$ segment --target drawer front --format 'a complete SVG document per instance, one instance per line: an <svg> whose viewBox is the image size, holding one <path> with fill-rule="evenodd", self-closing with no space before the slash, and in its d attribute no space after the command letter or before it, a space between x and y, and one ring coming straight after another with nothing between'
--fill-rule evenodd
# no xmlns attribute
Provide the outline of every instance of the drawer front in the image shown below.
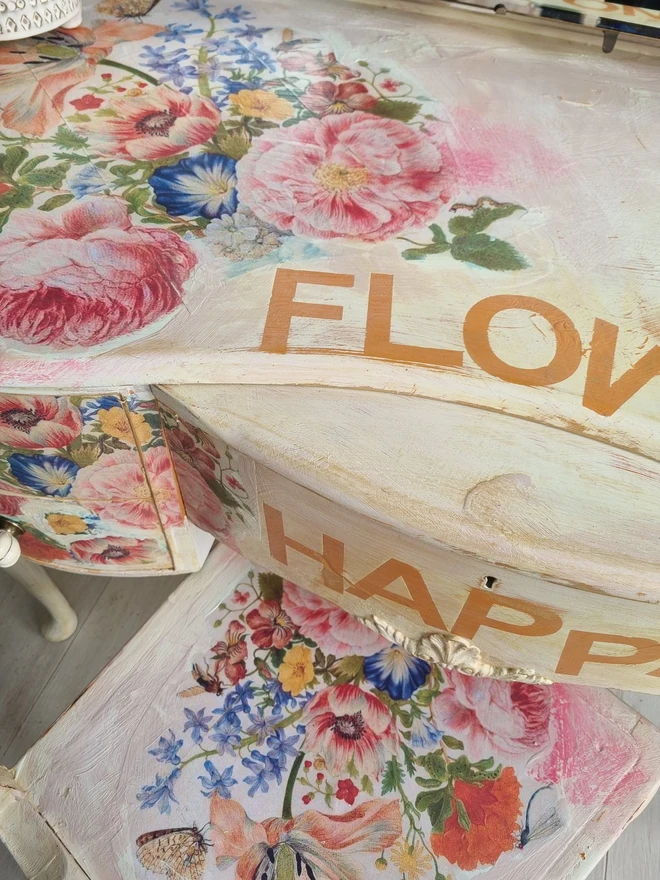
<svg viewBox="0 0 660 880"><path fill-rule="evenodd" d="M20 540L24 556L37 562L64 569L134 574L173 571L180 553L172 551L178 534L185 530L185 522L176 479L162 434L157 406L150 394L131 391L124 393L109 392L95 395L0 395L0 513L20 523L26 531Z"/></svg>
<svg viewBox="0 0 660 880"><path fill-rule="evenodd" d="M206 527L220 537L255 562L331 600L420 655L450 660L465 671L536 681L544 679L660 693L660 606L567 586L487 562L476 556L445 549L411 536L321 496L233 449L181 406L178 417L171 409L168 416L186 433L191 466L196 475L197 499L190 498L189 513L195 506ZM231 463L230 483L218 489L204 476L204 457L213 449ZM433 636L438 633L452 633L459 641ZM168 406L178 406L168 395L162 395Z"/></svg>

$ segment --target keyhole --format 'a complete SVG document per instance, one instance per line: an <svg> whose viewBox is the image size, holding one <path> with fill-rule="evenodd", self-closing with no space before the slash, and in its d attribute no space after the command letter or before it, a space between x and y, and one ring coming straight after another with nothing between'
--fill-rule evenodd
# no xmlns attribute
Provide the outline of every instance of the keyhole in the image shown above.
<svg viewBox="0 0 660 880"><path fill-rule="evenodd" d="M499 583L497 578L493 576L484 576L481 581L481 585L486 589L491 590L495 588Z"/></svg>

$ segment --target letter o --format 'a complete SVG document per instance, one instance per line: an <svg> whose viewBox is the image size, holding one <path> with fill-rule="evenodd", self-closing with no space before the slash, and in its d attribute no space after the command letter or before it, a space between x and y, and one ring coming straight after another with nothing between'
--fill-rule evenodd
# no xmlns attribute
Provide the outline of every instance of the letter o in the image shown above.
<svg viewBox="0 0 660 880"><path fill-rule="evenodd" d="M578 332L570 318L558 308L540 299L515 295L497 295L479 301L467 313L464 324L464 341L467 352L479 367L491 375L512 383L528 386L546 386L560 382L570 377L578 368L582 355L582 343ZM526 310L539 314L549 322L555 336L556 350L553 358L546 366L530 369L515 367L501 360L493 351L489 339L490 322L498 312L512 309Z"/></svg>

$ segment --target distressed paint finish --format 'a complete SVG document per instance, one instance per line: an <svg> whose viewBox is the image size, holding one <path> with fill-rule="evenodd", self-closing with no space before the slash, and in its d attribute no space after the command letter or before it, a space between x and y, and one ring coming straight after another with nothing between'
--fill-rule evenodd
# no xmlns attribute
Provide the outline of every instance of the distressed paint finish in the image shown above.
<svg viewBox="0 0 660 880"><path fill-rule="evenodd" d="M230 541L247 557L334 601L359 617L379 616L414 640L435 631L449 631L476 644L495 665L523 667L555 680L659 692L660 615L657 597L657 548L652 540L657 478L644 460L602 444L536 426L522 440L514 420L448 404L351 390L220 387L172 387L157 391L162 403L185 419L200 448L228 446L253 516L232 522ZM359 417L350 423L342 418L346 397Z"/></svg>
<svg viewBox="0 0 660 880"><path fill-rule="evenodd" d="M136 841L154 830L212 823L200 877L229 877L256 858L264 820L278 843L279 818L289 805L293 826L289 845L297 846L299 828L311 835L317 877L374 877L376 859L384 859L385 878L400 878L405 850L398 832L414 822L416 880L430 880L437 872L460 880L474 875L470 859L477 858L483 875L496 880L521 880L530 876L553 880L584 880L633 815L647 803L658 785L659 732L606 691L552 685L549 689L492 682L485 684L408 661L402 680L390 674L372 634L347 615L337 616L333 629L319 621L311 594L255 569L226 547L217 547L203 571L189 578L74 705L17 765L12 785L19 784L60 841L60 859L66 854L90 877L117 880L154 877L138 862ZM334 694L368 701L371 712L388 721L389 749L362 753L355 761L376 761L369 779L341 772L349 755L314 739L309 718ZM434 790L431 784L422 789L417 777L432 775L443 752L451 771L461 774L457 759L475 763L495 756L494 780L459 784L468 816L481 817L471 833L457 824L457 805L443 832L432 833L424 797L419 816L406 814L401 800ZM243 750L247 763L231 755L222 737L256 739L248 730L275 681L288 696L279 713L269 705L264 717L276 714L279 734ZM22 864L42 853L35 831L17 821L17 803L0 810L0 832ZM531 795L543 785L551 785L550 805L559 820L519 849ZM246 648L216 662L221 693L200 686L191 674L192 663L213 662L231 636ZM265 789L250 794L250 777L284 738L294 754L281 753L278 773L264 777ZM427 721L425 737L443 727L447 742L422 745L404 736L419 726L412 716ZM354 834L334 838L324 816L342 817ZM153 789L170 777L174 798L152 798ZM400 778L389 791L387 761L400 763ZM279 606L281 630L268 629L271 602ZM299 672L288 652L315 658ZM282 645L281 654L263 647L270 637ZM538 830L535 812L530 808L531 830ZM365 827L359 823L377 813L378 819ZM461 716L455 708L470 705L471 711ZM225 832L234 829L230 848ZM424 841L438 861L434 866Z"/></svg>

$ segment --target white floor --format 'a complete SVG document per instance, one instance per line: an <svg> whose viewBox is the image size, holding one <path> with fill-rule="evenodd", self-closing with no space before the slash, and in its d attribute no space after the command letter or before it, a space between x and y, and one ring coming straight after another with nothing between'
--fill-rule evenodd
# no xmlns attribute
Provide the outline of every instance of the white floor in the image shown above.
<svg viewBox="0 0 660 880"><path fill-rule="evenodd" d="M78 613L80 624L77 633L68 642L57 645L47 643L37 630L40 612L33 600L4 572L0 572L0 763L11 767L84 689L175 588L182 578L104 578L54 573L54 577ZM660 880L660 798L659 794L649 807L625 832L590 876L590 880ZM639 711L660 726L660 698L628 693L620 695ZM0 880L22 880L23 876L0 843Z"/></svg>

